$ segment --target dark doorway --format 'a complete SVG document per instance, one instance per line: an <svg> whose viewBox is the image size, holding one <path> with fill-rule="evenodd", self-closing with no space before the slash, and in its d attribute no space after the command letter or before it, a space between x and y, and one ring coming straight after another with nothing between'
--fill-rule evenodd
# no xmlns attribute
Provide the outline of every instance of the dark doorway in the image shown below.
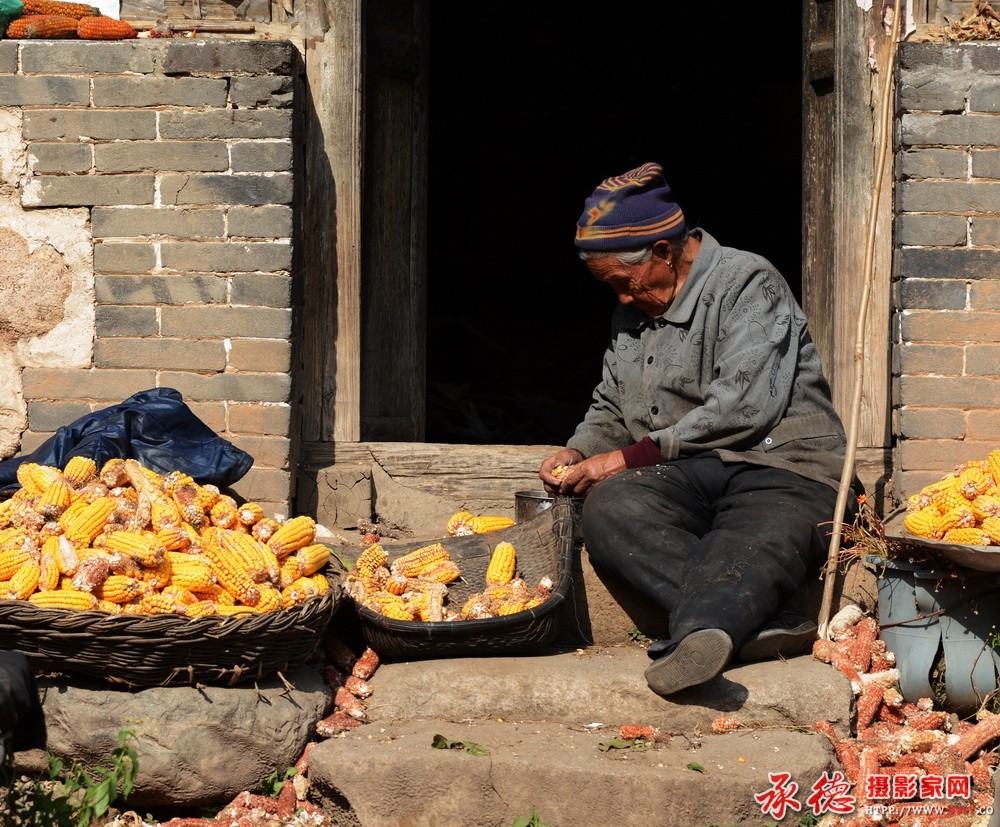
<svg viewBox="0 0 1000 827"><path fill-rule="evenodd" d="M431 12L428 273L427 441L563 445L588 406L609 334L614 294L590 278L573 247L574 225L586 197L601 180L649 161L659 161L689 224L703 227L723 244L759 252L776 264L798 295L801 290L801 10L796 6L767 15L749 4L736 4L734 11L707 4L662 3L651 9L644 4L619 4L617 9L591 12L580 6L557 11L547 6L462 7L436 3Z"/></svg>

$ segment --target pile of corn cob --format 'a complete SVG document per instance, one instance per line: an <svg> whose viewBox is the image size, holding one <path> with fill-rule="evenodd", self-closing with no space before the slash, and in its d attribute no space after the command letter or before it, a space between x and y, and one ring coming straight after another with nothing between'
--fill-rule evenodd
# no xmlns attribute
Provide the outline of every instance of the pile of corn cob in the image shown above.
<svg viewBox="0 0 1000 827"><path fill-rule="evenodd" d="M137 37L137 30L128 23L102 15L98 8L87 4L52 0L23 0L23 14L8 24L4 34L9 39L61 39L76 38L96 40L119 40Z"/></svg>
<svg viewBox="0 0 1000 827"><path fill-rule="evenodd" d="M191 617L269 612L293 606L330 589L326 576L320 572L331 557L327 546L315 543L316 523L308 516L295 517L282 524L266 516L258 503L240 505L213 485L200 485L181 471L160 475L131 460L111 459L99 471L92 459L73 457L63 469L24 462L16 472L21 488L0 506L0 600L27 600L40 607L132 613L179 614Z"/></svg>
<svg viewBox="0 0 1000 827"><path fill-rule="evenodd" d="M347 593L363 606L391 619L434 622L489 618L512 614L539 606L551 594L552 582L546 576L533 590L521 579L515 579L516 553L514 546L508 542L500 542L494 548L485 578L485 590L469 597L459 610L448 605L448 585L461 577L461 572L441 543L435 543L405 554L390 563L384 549L378 544L369 545L361 554L347 577Z"/></svg>
<svg viewBox="0 0 1000 827"><path fill-rule="evenodd" d="M973 461L960 465L954 472L943 479L927 486L908 499L904 527L912 534L921 538L965 545L1000 545L1000 449L991 452L985 461Z"/></svg>

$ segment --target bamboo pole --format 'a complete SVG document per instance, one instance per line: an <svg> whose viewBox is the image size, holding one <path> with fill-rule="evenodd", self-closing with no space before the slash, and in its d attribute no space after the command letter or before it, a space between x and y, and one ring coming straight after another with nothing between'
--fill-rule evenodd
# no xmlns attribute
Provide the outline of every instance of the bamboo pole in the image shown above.
<svg viewBox="0 0 1000 827"><path fill-rule="evenodd" d="M823 594L818 620L818 639L826 639L837 573L843 526L843 517L855 469L862 397L863 393L865 326L874 275L874 257L877 219L890 133L891 106L898 38L901 21L901 0L894 0L891 41L880 102L879 137L864 258L864 279L857 319L854 349L854 372L850 415L845 455L835 508L832 532L825 569Z"/></svg>

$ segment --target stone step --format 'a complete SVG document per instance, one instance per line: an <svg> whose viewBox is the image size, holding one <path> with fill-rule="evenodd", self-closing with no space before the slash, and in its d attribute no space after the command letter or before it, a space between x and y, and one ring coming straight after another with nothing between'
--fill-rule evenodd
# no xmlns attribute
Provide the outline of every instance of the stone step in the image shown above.
<svg viewBox="0 0 1000 827"><path fill-rule="evenodd" d="M553 827L606 827L613 824L666 825L673 827L774 823L763 814L753 796L770 788L768 773L789 772L799 787L798 800L804 805L810 786L837 766L827 738L782 727L717 735L678 735L645 750L598 748L618 734L612 726L594 731L557 723L497 721L459 721L451 719L376 722L318 744L310 754L308 774L313 790L338 824L420 827L510 827L515 818L536 812L540 821ZM490 754L476 757L462 749L432 749L435 734L448 739L479 744Z"/></svg>

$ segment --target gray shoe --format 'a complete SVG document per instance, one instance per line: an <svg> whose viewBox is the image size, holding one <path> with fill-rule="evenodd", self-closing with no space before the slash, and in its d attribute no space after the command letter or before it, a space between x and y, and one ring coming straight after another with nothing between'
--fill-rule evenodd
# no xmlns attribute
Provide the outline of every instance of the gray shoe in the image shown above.
<svg viewBox="0 0 1000 827"><path fill-rule="evenodd" d="M817 624L792 609L785 609L780 611L769 620L743 644L738 653L738 657L741 661L748 662L801 655L810 652L818 630Z"/></svg>
<svg viewBox="0 0 1000 827"><path fill-rule="evenodd" d="M661 696L668 696L686 688L704 683L719 675L729 662L733 651L732 641L727 633L719 629L704 629L693 632L681 639L671 652L655 660L644 672L649 688Z"/></svg>

